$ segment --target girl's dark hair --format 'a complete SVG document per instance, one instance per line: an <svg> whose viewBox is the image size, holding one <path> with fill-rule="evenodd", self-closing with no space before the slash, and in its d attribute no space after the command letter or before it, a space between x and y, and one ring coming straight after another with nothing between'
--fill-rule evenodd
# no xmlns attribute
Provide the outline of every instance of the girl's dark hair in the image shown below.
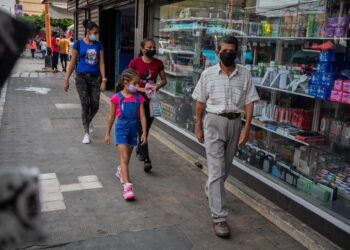
<svg viewBox="0 0 350 250"><path fill-rule="evenodd" d="M153 42L155 45L155 43L154 39L150 38L144 38L141 42L140 46L142 47L140 48L144 48L147 42ZM139 56L143 56L143 54L141 50L140 49L140 53Z"/></svg>
<svg viewBox="0 0 350 250"><path fill-rule="evenodd" d="M124 81L128 81L127 82L131 81L134 77L138 77L138 72L136 70L128 68L123 71L120 77L120 79L118 83L116 85L116 92L123 90L124 86Z"/></svg>
<svg viewBox="0 0 350 250"><path fill-rule="evenodd" d="M86 20L84 20L83 23L82 23L85 28L85 29L90 30L92 30L94 28L99 28L99 26L94 22L88 19Z"/></svg>

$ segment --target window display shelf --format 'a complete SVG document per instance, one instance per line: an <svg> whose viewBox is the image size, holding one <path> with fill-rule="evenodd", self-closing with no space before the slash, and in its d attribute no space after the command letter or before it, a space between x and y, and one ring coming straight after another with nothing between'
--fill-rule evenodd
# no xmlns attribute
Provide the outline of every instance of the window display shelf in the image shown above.
<svg viewBox="0 0 350 250"><path fill-rule="evenodd" d="M285 90L277 88L264 85L256 84L255 85L256 87L265 89L270 90L279 91L277 92L282 92L295 95L301 96L314 99L314 97L309 95L305 93L289 91L290 90Z"/></svg>
<svg viewBox="0 0 350 250"><path fill-rule="evenodd" d="M278 190L283 194L292 199L303 206L307 208L311 211L316 211L323 218L327 220L338 227L350 233L350 219L348 209L349 201L342 199L337 200L337 202L333 204L332 202L320 202L314 199L308 195L298 190L284 182L278 179L273 176L262 171L257 172L257 169L243 162L236 157L233 159L233 164L239 168L255 177L261 181L274 188ZM342 211L340 216L339 211Z"/></svg>
<svg viewBox="0 0 350 250"><path fill-rule="evenodd" d="M165 70L165 73L173 76L182 77L186 77L190 76L190 74L182 73L178 73L173 71L167 70Z"/></svg>
<svg viewBox="0 0 350 250"><path fill-rule="evenodd" d="M310 144L299 140L295 138L296 137L290 135L286 135L270 129L253 121L252 122L251 124L255 126L263 129L274 134L278 135L293 141L297 142L306 146L309 146ZM242 121L246 121L243 117L242 120Z"/></svg>
<svg viewBox="0 0 350 250"><path fill-rule="evenodd" d="M179 98L183 97L183 95L177 94L172 93L164 89L160 89L159 91L170 96L174 97Z"/></svg>

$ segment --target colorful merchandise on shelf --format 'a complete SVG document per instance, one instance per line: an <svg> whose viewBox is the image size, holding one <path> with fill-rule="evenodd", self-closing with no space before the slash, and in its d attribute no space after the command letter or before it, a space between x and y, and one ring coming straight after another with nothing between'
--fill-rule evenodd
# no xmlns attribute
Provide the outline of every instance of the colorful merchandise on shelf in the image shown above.
<svg viewBox="0 0 350 250"><path fill-rule="evenodd" d="M312 182L312 181L308 179L303 177L299 177L297 183L297 188L302 191L306 193L309 193L311 188Z"/></svg>
<svg viewBox="0 0 350 250"><path fill-rule="evenodd" d="M292 113L292 117L291 124L294 126L303 130L310 130L312 125L313 112L312 111L302 110L293 110Z"/></svg>
<svg viewBox="0 0 350 250"><path fill-rule="evenodd" d="M309 38L313 37L317 37L318 29L318 24L316 20L316 15L314 14L310 14L309 16L308 14L308 19L307 30L306 37L310 37Z"/></svg>
<svg viewBox="0 0 350 250"><path fill-rule="evenodd" d="M343 95L342 91L332 90L330 98L331 101L336 102L342 102L342 93Z"/></svg>
<svg viewBox="0 0 350 250"><path fill-rule="evenodd" d="M330 98L332 87L330 86L319 86L317 90L317 95L315 97L322 100L328 100Z"/></svg>
<svg viewBox="0 0 350 250"><path fill-rule="evenodd" d="M274 21L272 33L272 37L277 37L279 36L280 24L280 20L277 16L275 19L274 17Z"/></svg>
<svg viewBox="0 0 350 250"><path fill-rule="evenodd" d="M312 46L311 45L311 49L317 50L326 51L333 49L334 44L330 41L328 41L324 43L318 45L316 44Z"/></svg>
<svg viewBox="0 0 350 250"><path fill-rule="evenodd" d="M343 92L341 102L345 104L350 104L350 94L348 93Z"/></svg>
<svg viewBox="0 0 350 250"><path fill-rule="evenodd" d="M271 37L273 29L273 25L268 21L261 21L261 30L260 34L263 36L267 37Z"/></svg>
<svg viewBox="0 0 350 250"><path fill-rule="evenodd" d="M312 184L310 188L310 192L311 196L321 201L325 202L329 201L330 197L330 194L328 190L327 190L319 184Z"/></svg>
<svg viewBox="0 0 350 250"><path fill-rule="evenodd" d="M343 91L343 81L341 80L335 80L334 83L334 90L337 91Z"/></svg>
<svg viewBox="0 0 350 250"><path fill-rule="evenodd" d="M336 80L334 83L334 86L331 95L330 100L334 102L340 102L346 104L350 104L350 81L348 80L343 80L345 81L340 80Z"/></svg>
<svg viewBox="0 0 350 250"><path fill-rule="evenodd" d="M298 30L297 28L298 32L297 37L306 37L307 29L307 15L299 15L298 18Z"/></svg>
<svg viewBox="0 0 350 250"><path fill-rule="evenodd" d="M333 50L327 50L325 51L321 51L319 57L320 55L320 62L334 62L335 60L335 54Z"/></svg>
<svg viewBox="0 0 350 250"><path fill-rule="evenodd" d="M350 81L348 80L344 80L342 83L342 88L343 92L348 93L350 93Z"/></svg>
<svg viewBox="0 0 350 250"><path fill-rule="evenodd" d="M259 31L260 23L256 22L250 22L249 25L249 35L252 36L259 36Z"/></svg>
<svg viewBox="0 0 350 250"><path fill-rule="evenodd" d="M297 139L301 141L310 143L321 142L325 141L325 137L322 135L316 132L300 132L294 137Z"/></svg>

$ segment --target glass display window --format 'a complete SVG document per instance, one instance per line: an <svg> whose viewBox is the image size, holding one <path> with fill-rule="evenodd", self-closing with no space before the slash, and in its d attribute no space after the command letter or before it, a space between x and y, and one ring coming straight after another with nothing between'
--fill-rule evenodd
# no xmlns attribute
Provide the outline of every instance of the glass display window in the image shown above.
<svg viewBox="0 0 350 250"><path fill-rule="evenodd" d="M248 145L237 152L234 164L251 169L344 222L350 225L350 108L350 71L349 26L350 1L328 1L324 0L310 1L288 0L282 1L262 0L231 1L227 0L199 1L186 0L184 1L155 1L151 7L149 26L158 46L158 57L164 62L168 81L168 85L160 91L163 110L162 118L181 128L188 133L194 135L195 105L191 95L202 72L207 68L220 62L215 52L220 38L225 35L233 35L238 38L240 55L236 63L246 66L252 74L252 80L262 100L256 102ZM243 115L242 122L246 122Z"/></svg>

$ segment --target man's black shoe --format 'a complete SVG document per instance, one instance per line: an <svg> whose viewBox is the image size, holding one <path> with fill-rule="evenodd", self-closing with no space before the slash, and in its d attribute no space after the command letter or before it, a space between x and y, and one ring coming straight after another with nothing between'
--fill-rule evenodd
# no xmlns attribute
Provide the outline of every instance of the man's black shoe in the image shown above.
<svg viewBox="0 0 350 250"><path fill-rule="evenodd" d="M144 163L144 171L148 173L149 172L151 171L152 167L151 161L147 160L145 160Z"/></svg>
<svg viewBox="0 0 350 250"><path fill-rule="evenodd" d="M216 235L219 237L226 238L230 237L230 229L226 221L223 222L213 223L214 230Z"/></svg>

